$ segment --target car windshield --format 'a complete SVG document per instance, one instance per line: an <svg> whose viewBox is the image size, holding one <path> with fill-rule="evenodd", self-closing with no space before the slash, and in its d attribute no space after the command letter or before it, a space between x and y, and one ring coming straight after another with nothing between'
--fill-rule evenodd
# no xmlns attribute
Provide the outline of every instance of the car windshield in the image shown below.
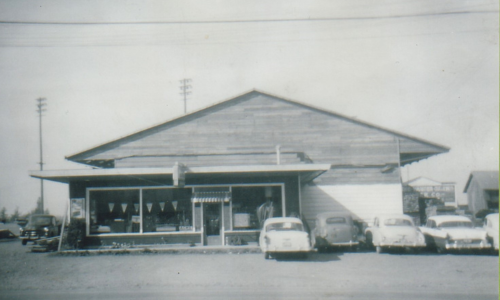
<svg viewBox="0 0 500 300"><path fill-rule="evenodd" d="M30 225L46 226L51 224L52 218L47 216L32 216L30 219Z"/></svg>
<svg viewBox="0 0 500 300"><path fill-rule="evenodd" d="M472 222L466 221L447 221L449 222L444 222L439 225L438 227L441 228L450 228L455 227L468 228L472 228L473 226Z"/></svg>
<svg viewBox="0 0 500 300"><path fill-rule="evenodd" d="M266 230L267 231L303 231L303 225L299 223L288 222L284 222L282 223L274 223L267 225Z"/></svg>
<svg viewBox="0 0 500 300"><path fill-rule="evenodd" d="M387 226L412 226L412 222L410 220L397 218L392 218L384 220L384 225Z"/></svg>
<svg viewBox="0 0 500 300"><path fill-rule="evenodd" d="M328 224L342 224L346 223L346 219L343 217L331 217L326 220L327 225Z"/></svg>

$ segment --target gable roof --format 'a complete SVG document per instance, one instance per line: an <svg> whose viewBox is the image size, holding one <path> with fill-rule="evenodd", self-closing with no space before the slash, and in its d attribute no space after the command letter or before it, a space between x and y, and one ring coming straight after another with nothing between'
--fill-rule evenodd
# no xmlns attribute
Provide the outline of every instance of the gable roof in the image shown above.
<svg viewBox="0 0 500 300"><path fill-rule="evenodd" d="M404 183L405 185L414 186L440 186L446 184L446 185L453 184L455 183L451 182L441 182L425 177L418 177Z"/></svg>
<svg viewBox="0 0 500 300"><path fill-rule="evenodd" d="M164 130L178 126L239 104L259 96L264 96L269 99L282 102L308 110L323 114L369 128L377 130L419 145L424 147L425 151L412 151L412 149L401 149L402 164L409 163L430 157L430 156L450 151L449 148L401 133L387 129L365 122L360 121L337 113L273 95L255 90L243 94L182 116L172 119L166 122L98 146L66 157L67 160L97 166L103 166L107 163L103 158L98 159L93 156L95 156L120 146L121 145L135 141Z"/></svg>
<svg viewBox="0 0 500 300"><path fill-rule="evenodd" d="M473 180L476 181L483 190L499 190L499 171L473 171L470 175L464 189L464 193L467 193L467 191L470 185Z"/></svg>

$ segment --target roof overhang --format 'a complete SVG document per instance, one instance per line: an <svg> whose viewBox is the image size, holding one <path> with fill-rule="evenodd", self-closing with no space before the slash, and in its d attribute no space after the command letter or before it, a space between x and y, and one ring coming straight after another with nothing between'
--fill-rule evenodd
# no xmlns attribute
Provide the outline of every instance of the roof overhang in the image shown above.
<svg viewBox="0 0 500 300"><path fill-rule="evenodd" d="M225 174L230 175L253 176L257 176L261 175L266 176L270 175L277 176L287 176L296 175L300 176L301 182L308 182L319 176L331 168L331 164L298 164L294 165L255 165L233 166L197 167L185 167L185 174L187 179L191 178ZM174 167L170 168L122 168L100 169L59 170L31 171L30 176L35 178L64 183L69 183L70 181L99 180L145 179L161 177L165 175L171 177L174 172Z"/></svg>

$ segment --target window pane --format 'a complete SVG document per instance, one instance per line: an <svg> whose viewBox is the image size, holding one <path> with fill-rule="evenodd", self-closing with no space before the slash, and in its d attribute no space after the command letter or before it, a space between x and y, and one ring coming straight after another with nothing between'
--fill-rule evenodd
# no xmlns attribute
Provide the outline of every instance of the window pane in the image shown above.
<svg viewBox="0 0 500 300"><path fill-rule="evenodd" d="M253 230L260 229L265 219L272 217L280 217L282 214L281 199L281 187L278 186L274 187L232 187L232 202L233 224L233 230Z"/></svg>
<svg viewBox="0 0 500 300"><path fill-rule="evenodd" d="M90 191L90 232L94 234L119 233L139 232L139 190L107 190L103 191Z"/></svg>
<svg viewBox="0 0 500 300"><path fill-rule="evenodd" d="M192 209L190 199L191 189L143 189L143 232L160 232L183 231L188 231L192 230L192 212L191 214Z"/></svg>

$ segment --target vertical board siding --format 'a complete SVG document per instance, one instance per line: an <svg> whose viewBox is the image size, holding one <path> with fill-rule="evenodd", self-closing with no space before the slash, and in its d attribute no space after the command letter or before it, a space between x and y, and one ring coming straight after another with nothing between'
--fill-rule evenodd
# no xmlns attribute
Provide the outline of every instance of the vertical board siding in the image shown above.
<svg viewBox="0 0 500 300"><path fill-rule="evenodd" d="M398 184L388 184L384 185L306 185L301 188L302 206L302 213L310 224L314 224L314 220L316 215L323 212L332 212L349 213L356 219L371 224L375 215L380 214L403 213L402 192L402 186Z"/></svg>

